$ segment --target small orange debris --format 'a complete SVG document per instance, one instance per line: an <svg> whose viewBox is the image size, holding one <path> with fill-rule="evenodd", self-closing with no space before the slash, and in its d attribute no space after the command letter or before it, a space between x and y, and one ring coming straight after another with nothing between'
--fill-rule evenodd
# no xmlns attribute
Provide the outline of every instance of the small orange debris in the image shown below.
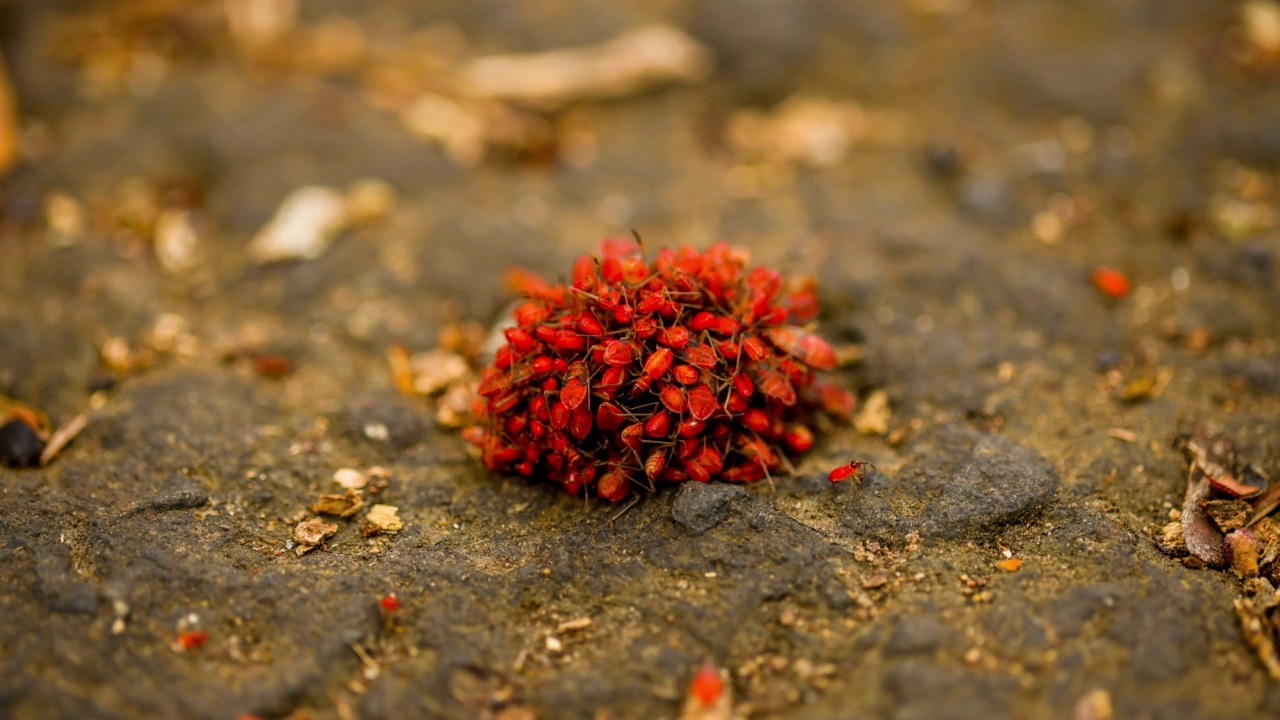
<svg viewBox="0 0 1280 720"><path fill-rule="evenodd" d="M293 364L289 359L281 355L273 354L256 354L253 359L254 370L261 376L278 379L288 375L293 369Z"/></svg>
<svg viewBox="0 0 1280 720"><path fill-rule="evenodd" d="M690 688L690 695L694 697L704 706L710 706L718 702L724 691L724 682L716 668L708 663L703 665L691 681Z"/></svg>
<svg viewBox="0 0 1280 720"><path fill-rule="evenodd" d="M1018 558L1010 558L997 563L998 567L1008 572L1017 572L1022 564L1022 560Z"/></svg>
<svg viewBox="0 0 1280 720"><path fill-rule="evenodd" d="M395 594L388 594L381 597L380 604L383 610L387 612L394 612L400 608L401 604Z"/></svg>
<svg viewBox="0 0 1280 720"><path fill-rule="evenodd" d="M209 637L207 632L202 630L196 630L192 631L185 631L178 633L176 640L176 644L179 649L184 651L197 649L206 643Z"/></svg>
<svg viewBox="0 0 1280 720"><path fill-rule="evenodd" d="M1127 276L1120 271L1111 268L1097 267L1092 272L1092 282L1102 292L1112 298L1119 300L1127 296L1131 291L1131 283Z"/></svg>

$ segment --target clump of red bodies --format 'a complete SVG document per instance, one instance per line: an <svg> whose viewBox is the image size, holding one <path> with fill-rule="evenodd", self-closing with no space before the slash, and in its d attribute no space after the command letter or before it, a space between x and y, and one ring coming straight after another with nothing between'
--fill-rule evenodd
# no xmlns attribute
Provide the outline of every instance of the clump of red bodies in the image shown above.
<svg viewBox="0 0 1280 720"><path fill-rule="evenodd" d="M653 490L659 482L707 481L752 482L784 468L785 456L803 453L814 445L814 430L808 422L816 409L847 418L855 403L848 391L816 378L816 372L837 366L836 354L826 341L799 326L814 319L820 309L812 280L786 293L782 274L765 267L748 268L747 252L721 243L700 252L688 247L660 250L649 263L636 242L616 239L604 241L600 258L585 255L574 262L571 285L552 284L526 271L515 271L508 280L528 298L514 310L515 325L505 330L506 342L482 376L475 411L479 423L464 434L481 449L482 462L492 470L547 478L574 494L591 491L614 502L625 498L636 484Z"/></svg>

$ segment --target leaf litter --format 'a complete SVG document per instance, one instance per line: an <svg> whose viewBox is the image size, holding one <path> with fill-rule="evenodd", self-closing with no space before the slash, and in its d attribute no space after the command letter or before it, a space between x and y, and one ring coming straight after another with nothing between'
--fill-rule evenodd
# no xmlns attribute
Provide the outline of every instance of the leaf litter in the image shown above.
<svg viewBox="0 0 1280 720"><path fill-rule="evenodd" d="M1254 466L1240 463L1235 444L1229 436L1197 430L1190 435L1179 437L1176 443L1186 454L1188 461L1188 483L1180 519L1163 527L1155 542L1165 554L1182 557L1188 567L1229 568L1243 583L1242 594L1233 601L1245 640L1273 680L1280 681L1280 599L1275 584L1280 581L1280 521L1273 514L1280 505L1280 485L1268 485L1266 476Z"/></svg>

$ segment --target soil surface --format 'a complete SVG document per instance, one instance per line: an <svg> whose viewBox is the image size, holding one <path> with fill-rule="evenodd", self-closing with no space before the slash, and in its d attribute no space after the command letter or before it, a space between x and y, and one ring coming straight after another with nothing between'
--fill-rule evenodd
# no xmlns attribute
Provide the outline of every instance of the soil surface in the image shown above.
<svg viewBox="0 0 1280 720"><path fill-rule="evenodd" d="M0 40L20 114L22 160L0 184L0 392L46 412L55 426L88 411L89 426L44 469L0 469L0 718L675 718L702 663L724 668L738 716L795 718L1259 718L1280 716L1280 692L1246 644L1232 606L1240 581L1160 554L1152 538L1182 503L1187 467L1173 437L1200 426L1227 433L1254 465L1280 479L1279 89L1275 59L1254 44L1238 3L1159 0L1061 2L749 0L302 3L295 27L269 48L244 49L214 3L0 1ZM863 348L863 360L835 374L861 397L888 393L887 435L837 425L777 485L667 487L613 520L620 507L484 470L430 402L398 393L385 357L393 343L426 351L451 324L494 321L511 298L501 274L512 265L563 276L576 255L634 227L652 247L727 241L750 247L757 262L820 279L825 337ZM461 159L409 130L368 87L400 77L368 70L372 55L409 65L446 44L462 55L534 51L597 42L653 21L685 28L717 57L711 79L533 114L559 138ZM381 218L343 230L317 259L257 265L245 249L287 195L302 185L348 186L364 177L385 180L398 198ZM744 154L727 129L745 113L768 113L796 95L857 105L870 128L820 162ZM342 520L324 546L299 557L292 532L340 467L388 471L372 501L398 507L403 530L366 538L360 517ZM147 204L186 211L198 235L198 263L165 262L135 220ZM317 60L294 47L321 25L364 40L363 60ZM1094 266L1116 267L1134 283L1127 297L1112 299L1090 283ZM861 484L831 486L826 471L855 458L876 464ZM279 379L254 369L256 354L282 355L294 369ZM197 630L205 643L182 651L176 641ZM378 601L391 592L402 606L389 614Z"/></svg>

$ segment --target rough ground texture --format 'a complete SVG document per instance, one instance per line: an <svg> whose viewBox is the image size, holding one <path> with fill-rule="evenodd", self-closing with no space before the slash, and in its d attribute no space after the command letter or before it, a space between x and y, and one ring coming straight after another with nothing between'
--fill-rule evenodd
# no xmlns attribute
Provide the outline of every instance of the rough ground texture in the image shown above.
<svg viewBox="0 0 1280 720"><path fill-rule="evenodd" d="M588 164L501 157L463 168L366 101L356 77L310 77L280 67L252 70L222 35L193 20L147 30L186 43L159 77L115 88L68 58L66 33L129 3L21 2L0 2L0 38L23 114L27 160L0 184L0 391L46 410L57 424L88 408L89 388L104 385L98 347L110 336L141 346L163 313L185 317L194 346L120 378L76 442L44 470L0 470L0 718L393 718L430 717L675 718L692 673L706 659L728 670L739 710L761 718L1059 718L1093 690L1108 692L1117 718L1256 718L1280 716L1280 693L1244 644L1230 606L1238 581L1161 556L1150 537L1180 503L1186 468L1169 440L1201 423L1229 433L1253 462L1280 479L1280 288L1275 277L1280 91L1273 73L1242 67L1237 3L1157 0L1004 3L684 0L665 2L305 2L301 25L347 13L378 43L396 44L422 28L448 21L479 51L533 50L598 40L651 20L684 26L716 51L720 69L708 83L587 106L599 150ZM867 359L839 376L858 392L887 391L901 443L837 427L776 487L666 489L609 523L617 508L483 471L427 404L395 393L383 356L391 342L429 349L445 322L493 319L507 301L499 273L514 262L554 275L601 238L636 227L652 245L728 241L752 247L758 260L821 279L827 337L864 344ZM906 130L885 141L855 143L835 165L779 173L755 195L734 192L725 122L745 106L768 107L798 92L859 103L902 120ZM316 261L253 267L244 246L292 188L367 176L391 182L401 199L386 222L345 233ZM198 197L203 262L190 272L166 273L145 244L102 229L94 214L137 177ZM377 501L399 506L404 531L368 539L348 520L323 548L301 557L287 549L293 525L341 466L390 470ZM82 237L56 242L45 228L44 197L56 188L79 199L89 216ZM241 346L288 355L298 368L282 381L263 378L225 352ZM1136 283L1132 296L1112 302L1088 283L1092 265L1117 266ZM861 486L829 486L825 470L855 458L876 463ZM178 625L193 614L210 639L196 651L173 650ZM1117 391L1143 375L1168 381L1154 398L1124 404ZM392 591L404 606L387 621L377 599ZM1008 551L1024 562L1015 573L997 568ZM556 629L585 616L588 628Z"/></svg>

